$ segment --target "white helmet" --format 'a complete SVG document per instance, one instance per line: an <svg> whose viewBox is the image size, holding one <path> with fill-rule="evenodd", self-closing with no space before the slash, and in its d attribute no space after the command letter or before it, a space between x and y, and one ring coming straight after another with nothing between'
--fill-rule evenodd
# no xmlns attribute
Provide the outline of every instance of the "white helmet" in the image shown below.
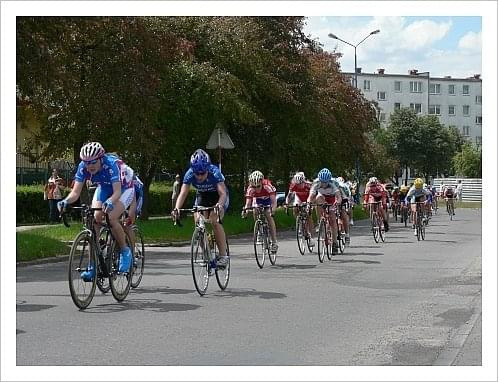
<svg viewBox="0 0 498 382"><path fill-rule="evenodd" d="M305 176L304 172L298 172L294 175L293 180L295 184L300 184L304 182L305 180Z"/></svg>
<svg viewBox="0 0 498 382"><path fill-rule="evenodd" d="M250 185L255 187L260 185L263 179L263 173L260 171L256 170L249 175L249 183Z"/></svg>
<svg viewBox="0 0 498 382"><path fill-rule="evenodd" d="M99 142L90 142L84 145L83 145L80 151L80 159L84 161L89 161L100 158L105 155L105 150Z"/></svg>
<svg viewBox="0 0 498 382"><path fill-rule="evenodd" d="M372 177L369 179L369 183L378 183L378 179L376 177Z"/></svg>

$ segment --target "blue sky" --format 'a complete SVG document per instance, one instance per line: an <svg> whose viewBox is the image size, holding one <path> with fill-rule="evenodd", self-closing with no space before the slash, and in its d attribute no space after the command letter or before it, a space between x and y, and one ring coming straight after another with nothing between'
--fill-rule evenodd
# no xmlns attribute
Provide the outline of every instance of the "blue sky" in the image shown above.
<svg viewBox="0 0 498 382"><path fill-rule="evenodd" d="M380 29L380 33L371 36L357 47L358 67L361 67L363 72L374 72L380 68L384 68L386 73L405 74L411 69L430 72L432 76L449 76L463 78L482 73L481 64L482 40L481 35L482 21L480 16L360 16L336 16L332 17L316 16L308 17L305 32L320 41L327 51L337 51L343 54L340 63L343 71L354 71L354 49L339 41L326 36L330 31L340 38L355 45L373 30Z"/></svg>

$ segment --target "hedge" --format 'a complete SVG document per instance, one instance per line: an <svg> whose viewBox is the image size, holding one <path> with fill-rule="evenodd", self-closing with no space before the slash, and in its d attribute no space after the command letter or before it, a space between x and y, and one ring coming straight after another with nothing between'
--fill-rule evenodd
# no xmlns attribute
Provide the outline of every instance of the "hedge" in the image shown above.
<svg viewBox="0 0 498 382"><path fill-rule="evenodd" d="M43 185L29 185L19 186L16 186L16 207L17 211L16 220L17 224L47 223L49 220L49 210L48 201L43 199ZM172 188L170 182L157 182L151 184L149 191L149 201L148 208L149 216L162 216L170 214L171 210L171 200ZM230 203L229 212L240 213L244 199L244 192L234 187L230 189ZM193 204L196 190L191 187L189 195L184 204L184 208L190 208ZM64 197L69 193L69 189L65 188Z"/></svg>

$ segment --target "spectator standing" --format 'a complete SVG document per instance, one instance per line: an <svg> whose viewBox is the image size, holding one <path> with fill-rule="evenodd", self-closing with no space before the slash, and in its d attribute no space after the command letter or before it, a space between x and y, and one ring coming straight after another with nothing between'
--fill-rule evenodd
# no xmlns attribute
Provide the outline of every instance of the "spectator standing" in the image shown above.
<svg viewBox="0 0 498 382"><path fill-rule="evenodd" d="M456 197L458 202L461 202L462 200L463 187L462 180L458 180L456 188Z"/></svg>
<svg viewBox="0 0 498 382"><path fill-rule="evenodd" d="M177 174L174 181L172 191L172 198L171 196L172 202L171 209L172 211L175 207L176 203L180 190L182 184L180 175L178 174Z"/></svg>
<svg viewBox="0 0 498 382"><path fill-rule="evenodd" d="M49 222L58 222L59 220L57 204L62 198L62 193L64 189L64 180L59 175L57 169L53 169L51 177L49 178L44 190L49 204Z"/></svg>

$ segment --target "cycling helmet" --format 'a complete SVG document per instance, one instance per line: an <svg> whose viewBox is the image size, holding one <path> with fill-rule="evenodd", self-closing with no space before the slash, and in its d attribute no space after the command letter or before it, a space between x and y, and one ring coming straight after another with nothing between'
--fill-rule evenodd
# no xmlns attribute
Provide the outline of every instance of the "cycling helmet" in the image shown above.
<svg viewBox="0 0 498 382"><path fill-rule="evenodd" d="M293 180L293 182L296 184L300 184L304 182L305 180L305 174L302 172L298 172L294 175Z"/></svg>
<svg viewBox="0 0 498 382"><path fill-rule="evenodd" d="M408 186L404 185L402 185L401 188L401 192L405 193L406 192L408 191Z"/></svg>
<svg viewBox="0 0 498 382"><path fill-rule="evenodd" d="M398 191L400 188L397 186L395 186L393 190L396 191Z"/></svg>
<svg viewBox="0 0 498 382"><path fill-rule="evenodd" d="M90 142L84 145L83 145L80 151L80 159L84 161L90 161L103 157L105 153L105 151L101 144L98 142Z"/></svg>
<svg viewBox="0 0 498 382"><path fill-rule="evenodd" d="M332 177L332 175L329 169L325 168L324 168L320 170L318 174L318 177L320 181L325 183L330 181Z"/></svg>
<svg viewBox="0 0 498 382"><path fill-rule="evenodd" d="M249 175L249 184L252 186L256 187L260 185L263 179L263 173L260 171L256 170Z"/></svg>
<svg viewBox="0 0 498 382"><path fill-rule="evenodd" d="M420 178L416 178L414 182L415 188L417 189L421 189L423 187L424 183L422 179Z"/></svg>
<svg viewBox="0 0 498 382"><path fill-rule="evenodd" d="M369 183L371 184L375 184L378 183L378 179L376 177L372 177L369 179Z"/></svg>
<svg viewBox="0 0 498 382"><path fill-rule="evenodd" d="M344 183L344 178L342 177L338 177L337 180L339 182Z"/></svg>
<svg viewBox="0 0 498 382"><path fill-rule="evenodd" d="M192 155L190 161L190 166L194 173L201 172L205 172L208 170L211 163L209 155L203 150L201 149L197 149Z"/></svg>

